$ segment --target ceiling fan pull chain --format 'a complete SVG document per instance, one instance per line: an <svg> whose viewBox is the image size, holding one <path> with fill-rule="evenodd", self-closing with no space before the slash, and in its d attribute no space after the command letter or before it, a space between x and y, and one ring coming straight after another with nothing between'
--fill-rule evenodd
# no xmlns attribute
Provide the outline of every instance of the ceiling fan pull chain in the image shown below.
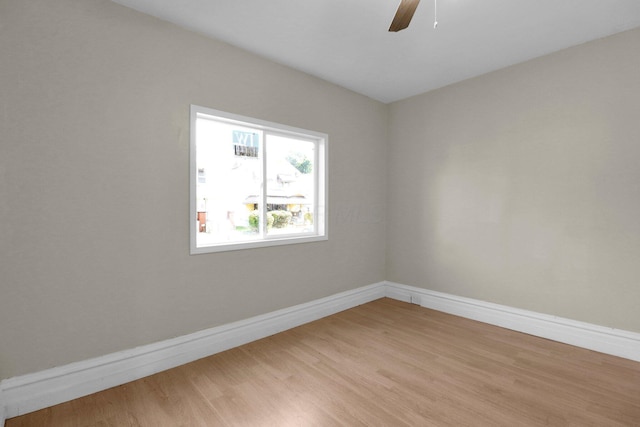
<svg viewBox="0 0 640 427"><path fill-rule="evenodd" d="M434 0L434 29L436 29L438 25L437 16L437 0Z"/></svg>

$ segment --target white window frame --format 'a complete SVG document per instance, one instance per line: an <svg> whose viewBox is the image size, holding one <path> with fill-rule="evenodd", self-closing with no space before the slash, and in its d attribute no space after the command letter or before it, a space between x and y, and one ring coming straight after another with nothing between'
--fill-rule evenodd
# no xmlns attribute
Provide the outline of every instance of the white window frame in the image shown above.
<svg viewBox="0 0 640 427"><path fill-rule="evenodd" d="M328 240L328 231L327 227L328 217L328 176L327 172L328 142L328 135L324 133L303 129L217 110L192 104L190 108L190 239L190 254L200 254L293 244L313 242ZM197 196L196 192L198 178L197 161L196 121L198 117L208 118L229 123L235 123L244 127L251 127L275 135L294 137L311 141L316 144L314 164L314 173L318 173L315 181L314 204L314 231L310 233L282 235L272 235L262 232L263 225L259 226L262 234L259 239L239 242L225 242L201 247L197 246L198 223L197 218ZM266 209L266 196L263 191L262 209ZM268 155L268 148L265 143L263 163ZM266 182L266 169L263 164L264 186Z"/></svg>

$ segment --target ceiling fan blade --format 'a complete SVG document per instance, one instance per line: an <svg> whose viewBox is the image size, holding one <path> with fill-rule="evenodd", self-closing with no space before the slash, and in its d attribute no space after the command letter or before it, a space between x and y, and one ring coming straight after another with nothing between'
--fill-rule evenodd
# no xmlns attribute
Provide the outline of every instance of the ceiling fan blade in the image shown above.
<svg viewBox="0 0 640 427"><path fill-rule="evenodd" d="M418 5L420 0L401 0L393 20L389 28L389 32L396 32L407 28L411 20Z"/></svg>

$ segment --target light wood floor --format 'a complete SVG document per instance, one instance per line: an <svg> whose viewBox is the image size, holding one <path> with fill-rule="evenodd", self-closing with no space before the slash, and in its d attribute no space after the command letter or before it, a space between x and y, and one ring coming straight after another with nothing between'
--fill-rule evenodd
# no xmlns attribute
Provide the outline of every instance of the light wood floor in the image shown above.
<svg viewBox="0 0 640 427"><path fill-rule="evenodd" d="M435 426L535 426L539 425L578 426L640 426L640 363L577 348L388 299L381 299L253 343L112 389L7 421L6 427L31 426Z"/></svg>

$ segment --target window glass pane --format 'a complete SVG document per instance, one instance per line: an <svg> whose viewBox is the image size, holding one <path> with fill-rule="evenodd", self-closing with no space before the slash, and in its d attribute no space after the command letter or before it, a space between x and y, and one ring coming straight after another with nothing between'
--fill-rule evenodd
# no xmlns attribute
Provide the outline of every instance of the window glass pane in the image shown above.
<svg viewBox="0 0 640 427"><path fill-rule="evenodd" d="M254 240L260 236L261 229L256 213L261 203L263 152L262 131L234 124L216 121L198 117L196 125L197 174L196 193L197 227L197 243L198 247L229 242L238 242Z"/></svg>
<svg viewBox="0 0 640 427"><path fill-rule="evenodd" d="M270 236L277 235L315 233L314 218L316 170L315 150L316 144L310 141L293 137L268 133L266 137L267 148L266 165L266 200L267 216L266 233Z"/></svg>

